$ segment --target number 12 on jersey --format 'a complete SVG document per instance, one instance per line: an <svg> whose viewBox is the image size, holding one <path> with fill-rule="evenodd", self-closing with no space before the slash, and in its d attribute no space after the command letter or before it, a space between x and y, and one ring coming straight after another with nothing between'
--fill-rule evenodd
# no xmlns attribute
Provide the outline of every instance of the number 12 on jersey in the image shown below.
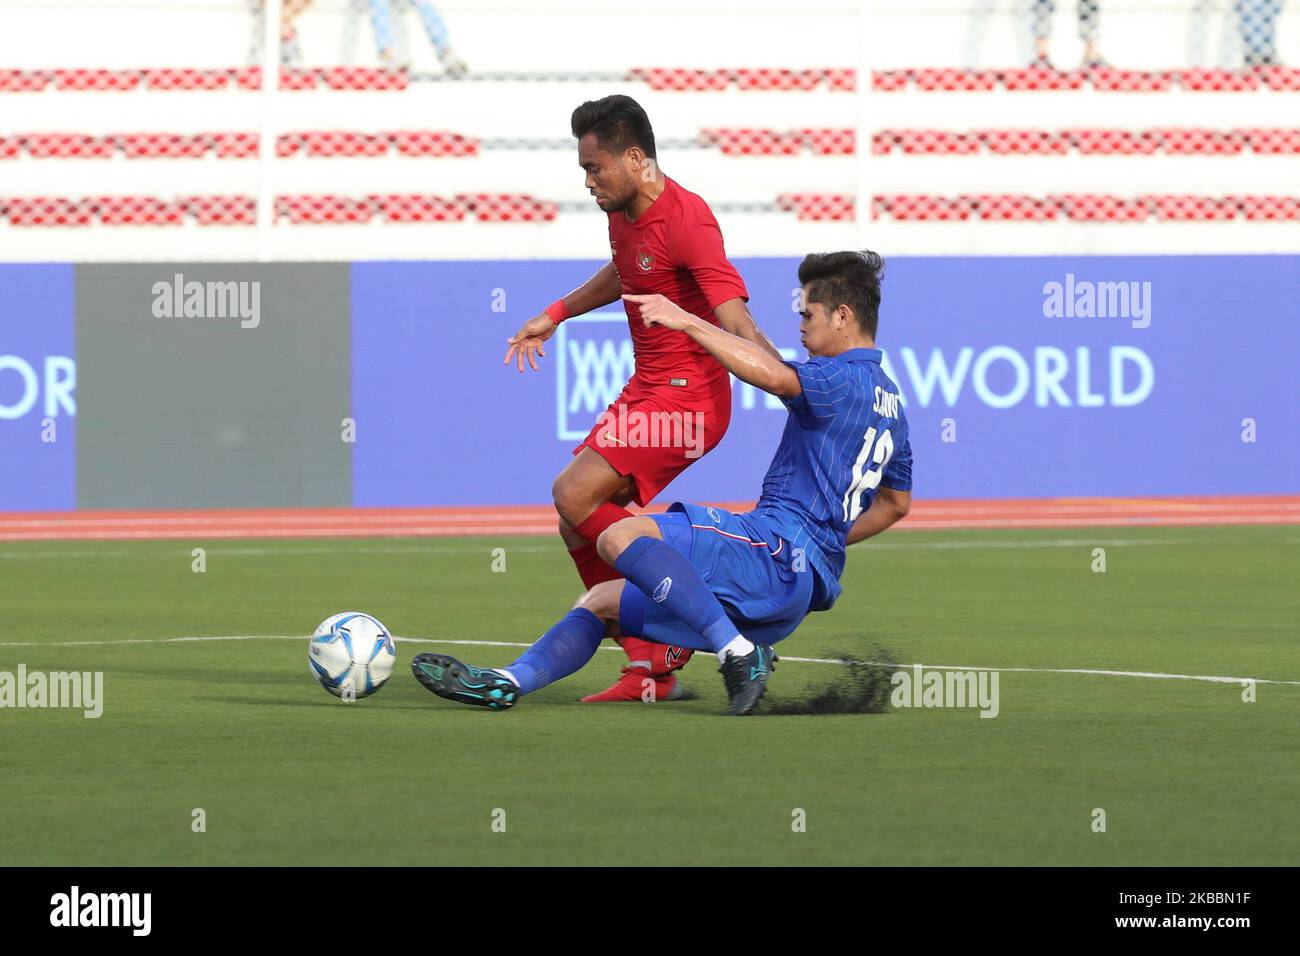
<svg viewBox="0 0 1300 956"><path fill-rule="evenodd" d="M852 524L859 516L863 507L863 494L876 488L881 480L883 470L894 453L893 439L888 429L880 432L877 438L877 428L871 426L865 434L863 446L854 466L851 486L844 496L843 503L844 520Z"/></svg>

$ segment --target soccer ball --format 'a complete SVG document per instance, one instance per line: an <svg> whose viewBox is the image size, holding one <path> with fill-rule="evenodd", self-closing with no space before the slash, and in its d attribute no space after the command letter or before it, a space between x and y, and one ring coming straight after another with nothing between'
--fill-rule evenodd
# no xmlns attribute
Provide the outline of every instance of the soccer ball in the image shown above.
<svg viewBox="0 0 1300 956"><path fill-rule="evenodd" d="M374 617L360 612L346 611L330 616L318 626L309 644L309 662L312 674L320 686L335 696L348 700L364 698L378 691L390 679L396 659L394 641L385 626Z"/></svg>

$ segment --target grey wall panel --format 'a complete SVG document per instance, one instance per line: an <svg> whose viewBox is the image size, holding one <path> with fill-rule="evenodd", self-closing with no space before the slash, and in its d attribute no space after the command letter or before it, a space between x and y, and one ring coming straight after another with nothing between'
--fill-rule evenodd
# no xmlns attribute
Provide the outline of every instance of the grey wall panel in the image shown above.
<svg viewBox="0 0 1300 956"><path fill-rule="evenodd" d="M350 273L348 264L173 264L80 265L76 271L76 338L79 404L77 478L78 508L126 508L346 506L352 504L352 445L342 440L340 422L350 414Z"/></svg>

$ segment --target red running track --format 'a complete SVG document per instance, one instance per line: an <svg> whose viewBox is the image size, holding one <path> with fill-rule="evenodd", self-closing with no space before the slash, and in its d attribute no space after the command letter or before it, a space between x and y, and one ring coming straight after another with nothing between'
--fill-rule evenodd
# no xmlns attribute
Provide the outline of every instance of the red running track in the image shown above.
<svg viewBox="0 0 1300 956"><path fill-rule="evenodd" d="M0 541L273 538L556 535L556 518L550 506L499 506L489 507L87 511L0 513ZM1300 524L1300 495L1232 497L1074 498L916 501L910 515L898 526L903 529L1054 528L1087 527ZM752 502L722 503L731 510L746 510ZM663 511L662 505L646 510Z"/></svg>

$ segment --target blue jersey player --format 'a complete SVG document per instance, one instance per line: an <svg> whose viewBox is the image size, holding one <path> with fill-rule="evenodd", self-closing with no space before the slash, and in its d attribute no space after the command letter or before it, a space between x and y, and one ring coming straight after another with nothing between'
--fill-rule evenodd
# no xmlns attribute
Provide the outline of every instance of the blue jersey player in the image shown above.
<svg viewBox="0 0 1300 956"><path fill-rule="evenodd" d="M881 532L908 513L911 495L911 455L907 424L896 385L883 373L875 343L883 261L876 253L842 252L807 256L798 270L802 288L801 339L811 358L806 363L783 362L769 352L687 312L660 295L624 295L639 306L641 321L686 333L740 379L781 398L789 412L782 438L764 479L761 497L753 511L735 515L719 508L676 503L664 515L628 517L608 527L597 540L598 551L625 579L599 583L579 598L573 610L508 667L484 670L438 653L419 654L411 663L416 678L435 694L458 702L505 709L522 696L581 669L606 637L629 632L660 643L712 651L718 656L733 715L750 714L764 692L775 657L771 646L791 633L809 612L829 609L838 598L847 545Z"/></svg>

